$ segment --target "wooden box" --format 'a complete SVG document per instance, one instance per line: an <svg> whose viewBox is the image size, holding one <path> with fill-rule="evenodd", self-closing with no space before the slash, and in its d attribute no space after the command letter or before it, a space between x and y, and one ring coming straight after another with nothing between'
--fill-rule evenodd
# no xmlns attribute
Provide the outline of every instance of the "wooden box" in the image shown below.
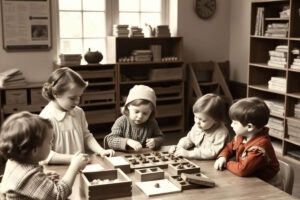
<svg viewBox="0 0 300 200"><path fill-rule="evenodd" d="M95 172L86 172L81 174L82 183L81 184L82 189L85 196L86 197L90 200L106 199L111 198L130 196L132 195L132 182L130 178L123 172L119 169L114 169L112 170L106 170Z"/></svg>
<svg viewBox="0 0 300 200"><path fill-rule="evenodd" d="M116 118L116 114L114 109L100 109L102 110L86 111L85 110L86 118L89 124L106 123L110 122L114 122Z"/></svg>
<svg viewBox="0 0 300 200"><path fill-rule="evenodd" d="M182 179L183 178L179 175L174 175L176 176L169 176L169 178L170 182L171 182L178 187L181 191L184 190L197 188L197 185L193 184L190 183Z"/></svg>
<svg viewBox="0 0 300 200"><path fill-rule="evenodd" d="M98 82L113 82L115 77L114 72L114 70L110 70L111 69L107 70L81 70L77 72L82 76L82 77L84 80L97 79L100 81Z"/></svg>
<svg viewBox="0 0 300 200"><path fill-rule="evenodd" d="M3 113L6 114L11 114L16 112L25 111L34 112L38 113L43 109L44 105L4 105L3 108Z"/></svg>
<svg viewBox="0 0 300 200"><path fill-rule="evenodd" d="M201 173L193 174L182 173L181 176L181 178L185 181L186 181L192 184L204 186L213 187L215 186L215 182L212 180L208 178L208 177Z"/></svg>
<svg viewBox="0 0 300 200"><path fill-rule="evenodd" d="M160 69L152 69L150 75L150 80L165 80L182 79L183 77L183 72L182 68L162 68Z"/></svg>
<svg viewBox="0 0 300 200"><path fill-rule="evenodd" d="M31 103L32 105L36 104L41 105L45 105L49 102L42 96L42 90L41 88L37 88L35 89L31 89L30 91Z"/></svg>
<svg viewBox="0 0 300 200"><path fill-rule="evenodd" d="M157 97L161 98L165 97L180 96L181 96L182 92L181 86L177 85L172 85L174 86L160 87L153 87L153 88L155 92Z"/></svg>
<svg viewBox="0 0 300 200"><path fill-rule="evenodd" d="M114 102L115 100L115 90L109 90L105 91L88 91L84 92L84 93L81 98L81 102L84 104L100 103L103 102Z"/></svg>
<svg viewBox="0 0 300 200"><path fill-rule="evenodd" d="M5 93L6 105L26 105L27 103L27 90L25 89L16 89L12 90L6 90Z"/></svg>
<svg viewBox="0 0 300 200"><path fill-rule="evenodd" d="M181 116L182 114L182 105L180 104L170 104L166 105L157 105L157 112L156 116L159 117L176 116Z"/></svg>
<svg viewBox="0 0 300 200"><path fill-rule="evenodd" d="M114 157L104 157L104 160L109 167L112 168L117 169L117 168L121 169L124 173L130 173L131 171L130 167L130 163L122 157L120 156L116 156Z"/></svg>
<svg viewBox="0 0 300 200"><path fill-rule="evenodd" d="M164 179L164 172L161 168L157 167L151 167L153 168L136 169L135 172L135 176L137 181L142 181L140 182L146 181L150 181L155 180Z"/></svg>
<svg viewBox="0 0 300 200"><path fill-rule="evenodd" d="M189 173L187 174L195 173L199 173L200 171L200 167L195 164L191 162L187 162L183 163L177 163L169 164L168 166L168 170L171 175L180 175L182 173Z"/></svg>

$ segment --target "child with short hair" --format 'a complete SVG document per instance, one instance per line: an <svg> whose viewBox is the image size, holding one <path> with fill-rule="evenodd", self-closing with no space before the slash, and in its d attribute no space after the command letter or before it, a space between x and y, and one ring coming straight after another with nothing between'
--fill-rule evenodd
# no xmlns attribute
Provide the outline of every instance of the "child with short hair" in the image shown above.
<svg viewBox="0 0 300 200"><path fill-rule="evenodd" d="M235 138L227 144L218 156L218 158L215 162L214 167L219 170L225 167L233 173L239 176L256 176L276 186L282 182L278 179L279 164L268 134L269 128L265 127L268 122L270 113L269 109L262 99L255 97L248 97L250 98L245 98L238 101L231 106L229 112L229 116L232 121L231 125L236 134ZM229 159L235 155L235 162Z"/></svg>
<svg viewBox="0 0 300 200"><path fill-rule="evenodd" d="M56 70L51 74L47 82L43 86L42 94L49 102L47 106L41 111L40 116L50 120L54 128L54 136L52 150L45 162L48 163L69 163L73 154L79 151L83 153L88 149L102 156L110 156L114 155L114 151L110 149L106 150L101 147L88 129L88 124L83 109L78 106L81 96L88 85L78 73L69 68L65 67Z"/></svg>
<svg viewBox="0 0 300 200"><path fill-rule="evenodd" d="M13 114L6 119L2 126L0 134L0 154L9 160L6 164L1 186L1 191L7 200L12 199L39 199L43 200L50 199L67 199L70 194L77 172L86 166L88 159L88 155L80 154L78 153L73 156L70 166L61 180L57 182L48 178L46 174L43 172L43 168L38 162L46 159L51 149L51 144L53 132L51 123L46 119L44 119L35 114L24 111L19 113Z"/></svg>
<svg viewBox="0 0 300 200"><path fill-rule="evenodd" d="M122 113L123 115L116 120L112 128L112 132L107 136L107 142L109 147L116 150L126 150L130 147L136 151L140 150L143 147L147 147L151 149L156 149L160 147L163 141L164 136L159 128L157 121L155 119L156 101L156 97L155 93L153 89L147 86L143 85L136 85L130 89L129 93L124 106L122 109Z"/></svg>
<svg viewBox="0 0 300 200"><path fill-rule="evenodd" d="M181 138L176 146L172 146L169 150L170 153L174 153L175 156L181 156L186 158L197 159L215 159L218 154L223 148L225 143L228 136L228 130L224 124L225 118L226 107L223 101L219 96L215 94L210 93L200 97L193 106L193 110L195 123L191 130L189 132L186 137Z"/></svg>

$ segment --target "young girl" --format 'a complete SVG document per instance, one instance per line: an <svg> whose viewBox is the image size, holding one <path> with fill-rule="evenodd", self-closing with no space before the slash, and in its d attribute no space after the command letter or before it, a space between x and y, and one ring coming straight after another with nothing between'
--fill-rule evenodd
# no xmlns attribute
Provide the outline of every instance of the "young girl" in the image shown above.
<svg viewBox="0 0 300 200"><path fill-rule="evenodd" d="M147 147L151 149L158 148L160 147L163 141L164 136L160 130L157 123L155 119L156 101L156 97L155 93L153 89L147 86L143 85L136 85L130 90L124 106L122 109L122 116L117 119L112 128L112 132L107 136L107 142L109 147L116 150L127 150L129 146L136 151L140 150L143 147Z"/></svg>
<svg viewBox="0 0 300 200"><path fill-rule="evenodd" d="M220 97L215 94L206 94L198 99L194 104L193 109L195 124L189 132L186 137L181 138L177 146L172 146L168 152L173 153L177 156L182 156L187 158L198 159L215 159L218 154L222 149L225 143L228 136L228 130L224 124L225 116L225 105Z"/></svg>
<svg viewBox="0 0 300 200"><path fill-rule="evenodd" d="M110 156L114 155L114 150L104 150L98 143L88 129L88 124L86 120L84 112L81 108L77 106L79 104L80 98L88 84L82 78L79 74L69 68L59 68L53 72L46 83L44 84L42 94L49 102L47 106L41 111L40 116L48 119L51 121L54 128L54 135L52 149L48 157L45 161L47 163L69 163L73 154L79 151L84 153L87 148L94 152L103 156Z"/></svg>
<svg viewBox="0 0 300 200"><path fill-rule="evenodd" d="M1 186L1 192L6 200L15 199L33 199L37 200L58 199L67 199L70 194L77 172L86 166L88 159L88 155L76 153L73 157L69 167L62 179L57 182L56 180L52 180L43 172L43 168L37 163L47 158L51 148L51 142L53 135L53 131L51 122L36 115L25 111L11 115L2 125L0 137L0 153L8 160L6 164Z"/></svg>

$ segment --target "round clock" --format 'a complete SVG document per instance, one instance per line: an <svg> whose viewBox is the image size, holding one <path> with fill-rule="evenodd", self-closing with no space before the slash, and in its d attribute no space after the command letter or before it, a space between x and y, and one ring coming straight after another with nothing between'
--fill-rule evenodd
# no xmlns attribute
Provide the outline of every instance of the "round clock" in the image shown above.
<svg viewBox="0 0 300 200"><path fill-rule="evenodd" d="M215 13L216 9L216 0L195 0L195 10L198 16L203 19L207 19L209 18Z"/></svg>

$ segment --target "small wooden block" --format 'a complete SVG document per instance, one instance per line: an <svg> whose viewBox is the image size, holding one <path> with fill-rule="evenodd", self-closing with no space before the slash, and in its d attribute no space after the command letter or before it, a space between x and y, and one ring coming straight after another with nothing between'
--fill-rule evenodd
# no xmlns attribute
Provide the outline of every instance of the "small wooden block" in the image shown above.
<svg viewBox="0 0 300 200"><path fill-rule="evenodd" d="M181 191L184 190L197 188L198 186L194 184L190 184L190 183L182 179L181 176L169 176L169 178L170 182L171 182L178 187Z"/></svg>
<svg viewBox="0 0 300 200"><path fill-rule="evenodd" d="M112 168L116 169L119 168L124 172L126 173L130 173L131 171L130 167L130 163L121 156L117 156L115 157L104 157L104 160L106 163L108 165Z"/></svg>
<svg viewBox="0 0 300 200"><path fill-rule="evenodd" d="M189 161L182 163L176 163L170 164L168 165L168 169L170 174L175 176L176 175L180 175L182 173L186 173L190 174L195 173L199 173L200 171L200 167L193 163Z"/></svg>
<svg viewBox="0 0 300 200"><path fill-rule="evenodd" d="M135 176L137 181L142 181L140 182L146 181L150 181L155 180L164 179L164 172L161 168L157 167L151 167L153 168L136 169L135 172Z"/></svg>
<svg viewBox="0 0 300 200"><path fill-rule="evenodd" d="M200 185L206 186L213 187L215 186L215 182L212 180L208 178L208 177L201 173L193 174L182 173L181 175L182 179L190 183Z"/></svg>

